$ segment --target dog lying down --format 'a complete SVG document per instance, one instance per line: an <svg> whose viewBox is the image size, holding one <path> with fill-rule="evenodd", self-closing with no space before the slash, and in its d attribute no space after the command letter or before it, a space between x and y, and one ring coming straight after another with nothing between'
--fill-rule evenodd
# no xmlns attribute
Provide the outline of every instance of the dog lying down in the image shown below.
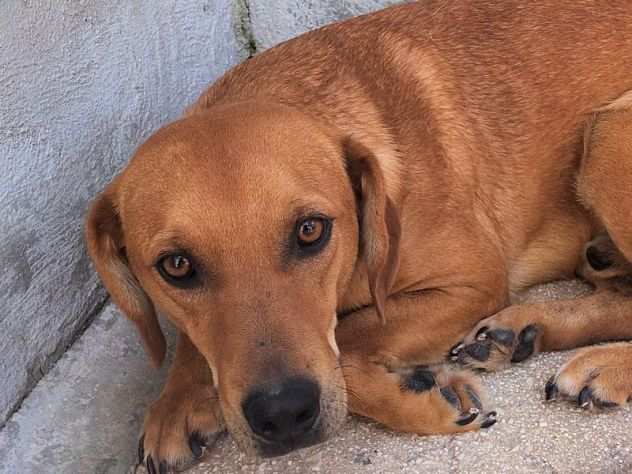
<svg viewBox="0 0 632 474"><path fill-rule="evenodd" d="M632 257L632 26L632 2L521 1L426 1L394 7L310 32L267 51L235 67L215 83L176 122L165 126L139 147L126 169L95 199L86 221L88 251L111 297L135 325L155 366L162 364L166 345L155 314L160 311L179 329L176 353L163 392L147 412L138 455L151 472L164 472L189 466L220 431L228 430L243 450L264 456L278 455L331 438L349 411L375 420L395 430L423 434L457 433L491 427L497 417L472 369L497 370L541 352L632 338L632 300L626 285ZM612 344L586 350L563 367L546 386L547 397L565 396L590 409L625 404L632 393L632 345ZM510 295L533 284L571 276L578 270L598 288L585 298L510 306Z"/></svg>

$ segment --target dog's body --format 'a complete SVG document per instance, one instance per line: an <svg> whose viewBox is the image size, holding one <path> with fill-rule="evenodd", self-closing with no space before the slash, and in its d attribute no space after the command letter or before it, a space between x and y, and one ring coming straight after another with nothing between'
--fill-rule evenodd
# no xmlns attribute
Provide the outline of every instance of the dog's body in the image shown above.
<svg viewBox="0 0 632 474"><path fill-rule="evenodd" d="M86 226L90 252L112 296L137 325L155 361L161 361L165 346L152 309L157 305L180 329L178 352L165 390L146 418L142 457L149 463L181 464L199 451L199 440L187 441L195 431L207 437L227 426L243 447L274 455L327 437L343 418L347 393L349 409L401 430L423 433L460 432L494 424L473 376L438 365L458 341L451 358L468 366L492 369L542 350L556 350L604 340L632 338L629 296L609 286L582 300L508 308L511 293L539 282L570 276L585 263L586 243L601 233L623 262L632 256L632 101L632 2L545 0L540 2L434 1L427 0L332 25L289 41L234 68L208 90L187 112L184 119L163 129L140 148L131 164L94 205ZM614 346L583 354L546 387L550 397L559 391L586 402L623 403L632 393L632 377L584 390L594 364L615 360L621 370L632 370L629 346ZM166 270L179 272L180 262L199 264L195 289L171 291L155 270L165 256L176 256ZM295 239L294 221L307 231L332 232L318 252L280 243L279 234ZM272 409L260 399L286 391L290 394ZM289 427L269 413L276 410L293 420ZM310 400L287 412L296 399ZM334 311L345 315L336 329Z"/></svg>

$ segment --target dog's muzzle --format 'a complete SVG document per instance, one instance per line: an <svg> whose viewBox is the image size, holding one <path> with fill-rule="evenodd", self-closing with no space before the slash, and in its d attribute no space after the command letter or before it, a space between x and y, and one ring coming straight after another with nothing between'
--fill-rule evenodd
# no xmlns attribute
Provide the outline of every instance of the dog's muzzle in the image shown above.
<svg viewBox="0 0 632 474"><path fill-rule="evenodd" d="M244 415L252 431L260 441L260 451L261 455L268 457L281 455L296 449L311 445L321 441L322 435L320 428L320 386L307 378L293 377L276 384L253 390L246 398L242 405Z"/></svg>

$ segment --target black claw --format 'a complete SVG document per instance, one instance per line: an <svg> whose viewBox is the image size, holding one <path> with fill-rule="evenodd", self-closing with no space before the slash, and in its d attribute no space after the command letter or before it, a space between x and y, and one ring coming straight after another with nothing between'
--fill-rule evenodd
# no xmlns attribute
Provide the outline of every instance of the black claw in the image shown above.
<svg viewBox="0 0 632 474"><path fill-rule="evenodd" d="M497 414L495 411L491 411L493 412L489 412L486 416L486 419L482 422L481 427L483 429L489 428L497 422Z"/></svg>
<svg viewBox="0 0 632 474"><path fill-rule="evenodd" d="M538 328L534 325L529 325L520 332L518 339L518 344L514 351L511 362L522 362L532 355L534 351L534 344L539 332Z"/></svg>
<svg viewBox="0 0 632 474"><path fill-rule="evenodd" d="M447 386L440 389L442 396L452 405L461 412L462 408L461 402L456 392L451 388L451 387Z"/></svg>
<svg viewBox="0 0 632 474"><path fill-rule="evenodd" d="M138 445L138 464L142 464L144 460L144 434L140 437Z"/></svg>
<svg viewBox="0 0 632 474"><path fill-rule="evenodd" d="M480 361L486 361L489 357L490 353L490 349L489 345L480 343L474 343L469 345L464 348L465 353L474 359Z"/></svg>
<svg viewBox="0 0 632 474"><path fill-rule="evenodd" d="M465 344L461 341L454 346L450 349L448 357L449 359L453 359L457 357L459 353L463 348Z"/></svg>
<svg viewBox="0 0 632 474"><path fill-rule="evenodd" d="M413 373L407 376L402 385L404 389L416 392L423 392L429 390L436 385L436 382L433 374L426 366L418 366L414 369Z"/></svg>
<svg viewBox="0 0 632 474"><path fill-rule="evenodd" d="M592 389L586 385L579 393L577 402L579 407L586 409L591 407L592 401Z"/></svg>
<svg viewBox="0 0 632 474"><path fill-rule="evenodd" d="M478 340L480 336L483 340L486 338L486 332L487 332L489 328L486 326L482 326L477 332L475 336L475 338Z"/></svg>
<svg viewBox="0 0 632 474"><path fill-rule="evenodd" d="M190 436L189 441L189 445L192 452L195 457L195 458L199 458L202 454L202 447L203 443L202 442L201 437L198 433L194 433Z"/></svg>
<svg viewBox="0 0 632 474"><path fill-rule="evenodd" d="M473 422L477 417L480 411L476 410L470 410L470 412L462 415L459 419L456 420L456 424L463 426L467 425Z"/></svg>
<svg viewBox="0 0 632 474"><path fill-rule="evenodd" d="M557 386L555 382L555 376L551 376L546 383L545 388L545 400L547 401L551 401L556 399L559 391Z"/></svg>
<svg viewBox="0 0 632 474"><path fill-rule="evenodd" d="M156 469L151 455L148 455L146 460L146 464L147 470L149 474L156 474Z"/></svg>
<svg viewBox="0 0 632 474"><path fill-rule="evenodd" d="M509 346L513 345L515 334L512 330L500 329L496 329L488 332L487 334L489 338L500 344L504 345Z"/></svg>
<svg viewBox="0 0 632 474"><path fill-rule="evenodd" d="M168 470L166 461L162 461L159 466L159 474L167 474Z"/></svg>
<svg viewBox="0 0 632 474"><path fill-rule="evenodd" d="M480 399L478 395L470 385L465 385L464 388L465 391L472 402L477 409L482 410L483 406L482 407L482 402Z"/></svg>

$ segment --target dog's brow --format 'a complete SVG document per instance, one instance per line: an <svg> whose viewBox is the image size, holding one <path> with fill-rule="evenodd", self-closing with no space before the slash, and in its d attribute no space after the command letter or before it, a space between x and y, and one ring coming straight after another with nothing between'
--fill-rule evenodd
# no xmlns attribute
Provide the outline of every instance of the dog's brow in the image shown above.
<svg viewBox="0 0 632 474"><path fill-rule="evenodd" d="M175 250L188 250L189 248L188 239L179 232L172 230L165 231L161 231L155 234L147 248L149 253L147 256L148 259L154 259L161 253L168 249Z"/></svg>
<svg viewBox="0 0 632 474"><path fill-rule="evenodd" d="M337 217L333 215L335 207L331 202L320 196L315 196L310 198L302 197L294 199L290 202L290 206L293 210L293 214L292 217L297 218L314 214L326 214L330 217Z"/></svg>

